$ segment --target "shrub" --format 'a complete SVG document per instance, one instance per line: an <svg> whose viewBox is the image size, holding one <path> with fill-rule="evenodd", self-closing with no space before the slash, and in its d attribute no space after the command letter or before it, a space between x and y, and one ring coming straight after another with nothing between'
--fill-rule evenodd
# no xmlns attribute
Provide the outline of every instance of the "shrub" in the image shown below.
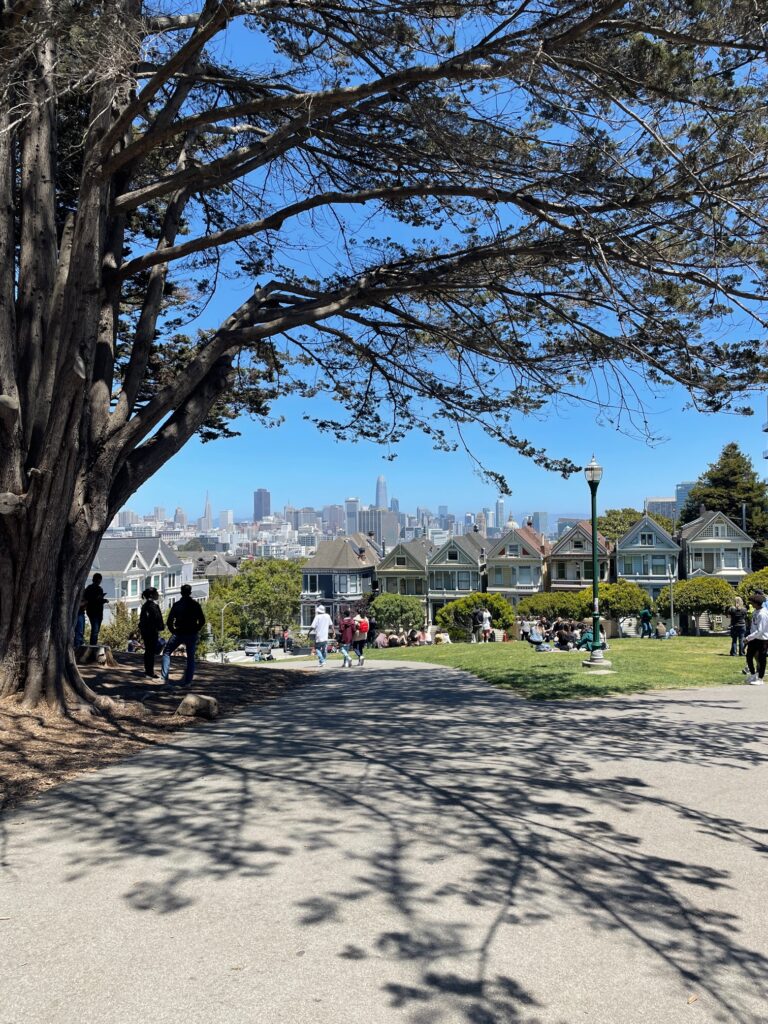
<svg viewBox="0 0 768 1024"><path fill-rule="evenodd" d="M417 597L392 594L381 594L371 603L370 612L374 616L377 628L381 630L402 629L406 630L422 628L425 621L425 611L423 603Z"/></svg>
<svg viewBox="0 0 768 1024"><path fill-rule="evenodd" d="M736 592L725 580L715 577L698 577L676 583L674 589L675 611L693 616L697 635L699 630L697 616L703 612L721 613L732 605ZM669 610L669 587L665 587L660 595L658 605L661 613L666 614Z"/></svg>
<svg viewBox="0 0 768 1024"><path fill-rule="evenodd" d="M757 590L761 590L768 593L768 568L765 568L748 575L742 580L738 588L738 592L747 604L750 595Z"/></svg>
<svg viewBox="0 0 768 1024"><path fill-rule="evenodd" d="M519 603L516 610L518 616L528 616L535 618L543 616L550 620L560 616L568 618L583 618L582 603L577 593L565 592L541 592L525 598ZM590 590L589 604L591 609L591 592Z"/></svg>
<svg viewBox="0 0 768 1024"><path fill-rule="evenodd" d="M473 593L447 604L438 611L436 618L437 625L446 630L453 642L467 642L470 638L472 626L472 616L476 609L486 607L490 613L494 627L505 630L509 629L515 621L515 613L512 607L501 595L491 594Z"/></svg>
<svg viewBox="0 0 768 1024"><path fill-rule="evenodd" d="M652 607L653 603L648 593L640 586L627 580L621 580L614 584L601 582L598 586L598 595L600 612L602 617L619 619L638 614L644 607ZM592 604L593 598L591 586L578 592L579 609L578 618L586 618L592 615Z"/></svg>
<svg viewBox="0 0 768 1024"><path fill-rule="evenodd" d="M122 651L126 649L129 638L133 635L138 635L139 617L137 610L128 611L126 603L119 601L112 606L112 618L110 622L102 626L99 635L100 643L107 645L114 651ZM86 623L86 639L89 635L89 629Z"/></svg>

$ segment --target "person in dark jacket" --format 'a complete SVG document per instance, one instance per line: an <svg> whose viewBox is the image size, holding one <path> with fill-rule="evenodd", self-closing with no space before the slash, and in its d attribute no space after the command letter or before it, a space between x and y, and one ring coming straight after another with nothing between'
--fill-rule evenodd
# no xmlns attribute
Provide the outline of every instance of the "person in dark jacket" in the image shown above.
<svg viewBox="0 0 768 1024"><path fill-rule="evenodd" d="M169 680L171 654L182 644L186 650L186 668L182 682L182 686L188 686L193 682L195 667L195 651L199 634L206 621L201 605L191 597L191 586L185 583L181 588L181 598L173 604L166 621L171 636L163 648L161 673L164 683L168 684Z"/></svg>
<svg viewBox="0 0 768 1024"><path fill-rule="evenodd" d="M91 627L90 638L90 643L93 647L98 645L98 639L103 617L104 605L109 602L101 586L102 578L101 573L95 573L89 586L85 588L82 599L85 604L85 609Z"/></svg>
<svg viewBox="0 0 768 1024"><path fill-rule="evenodd" d="M141 635L144 648L144 669L146 678L157 678L155 671L155 661L160 633L164 628L163 615L157 603L159 599L158 591L154 588L147 588L142 595L144 601L139 618L139 631Z"/></svg>
<svg viewBox="0 0 768 1024"><path fill-rule="evenodd" d="M346 609L343 616L340 620L338 626L340 646L340 650L343 658L342 667L352 667L352 662L350 653L356 632L356 624L350 610Z"/></svg>
<svg viewBox="0 0 768 1024"><path fill-rule="evenodd" d="M729 609L730 619L730 631L731 641L730 656L736 656L738 647L738 656L742 657L745 653L745 638L747 631L747 623L748 613L741 598L736 598L733 606Z"/></svg>

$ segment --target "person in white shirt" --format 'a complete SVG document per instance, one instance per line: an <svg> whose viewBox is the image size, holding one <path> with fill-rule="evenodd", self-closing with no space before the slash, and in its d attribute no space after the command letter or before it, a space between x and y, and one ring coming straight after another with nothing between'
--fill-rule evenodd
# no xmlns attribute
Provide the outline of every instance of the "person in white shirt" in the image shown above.
<svg viewBox="0 0 768 1024"><path fill-rule="evenodd" d="M491 615L488 609L485 606L482 610L482 641L486 644L488 641L490 636L492 624L492 620Z"/></svg>
<svg viewBox="0 0 768 1024"><path fill-rule="evenodd" d="M325 664L327 656L327 646L332 626L332 620L329 614L325 613L325 607L321 604L316 607L316 613L310 626L310 632L314 632L315 642L315 647L318 659L318 664L320 668Z"/></svg>
<svg viewBox="0 0 768 1024"><path fill-rule="evenodd" d="M749 673L747 681L750 685L764 685L764 679L768 654L768 610L765 606L766 594L761 591L756 591L749 596L749 602L754 608L751 623L751 631L746 637L746 656Z"/></svg>

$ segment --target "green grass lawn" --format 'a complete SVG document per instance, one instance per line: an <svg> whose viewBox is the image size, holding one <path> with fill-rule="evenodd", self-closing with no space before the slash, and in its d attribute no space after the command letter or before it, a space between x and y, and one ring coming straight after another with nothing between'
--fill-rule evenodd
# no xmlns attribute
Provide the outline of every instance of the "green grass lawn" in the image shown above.
<svg viewBox="0 0 768 1024"><path fill-rule="evenodd" d="M594 676L582 666L583 652L536 653L532 647L521 642L486 644L463 644L367 652L366 658L421 661L465 670L495 685L514 690L530 698L553 699L593 696L612 693L722 685L741 685L746 679L740 672L745 660L729 656L730 637L679 637L669 641L629 639L611 641L605 657L611 660L615 674Z"/></svg>

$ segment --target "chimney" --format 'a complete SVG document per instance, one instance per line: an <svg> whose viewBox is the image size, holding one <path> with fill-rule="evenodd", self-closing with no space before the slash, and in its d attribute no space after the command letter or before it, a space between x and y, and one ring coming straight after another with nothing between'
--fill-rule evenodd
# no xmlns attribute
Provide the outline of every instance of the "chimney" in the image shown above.
<svg viewBox="0 0 768 1024"><path fill-rule="evenodd" d="M699 515L702 516L707 512L706 508L704 503L701 503L699 507Z"/></svg>

